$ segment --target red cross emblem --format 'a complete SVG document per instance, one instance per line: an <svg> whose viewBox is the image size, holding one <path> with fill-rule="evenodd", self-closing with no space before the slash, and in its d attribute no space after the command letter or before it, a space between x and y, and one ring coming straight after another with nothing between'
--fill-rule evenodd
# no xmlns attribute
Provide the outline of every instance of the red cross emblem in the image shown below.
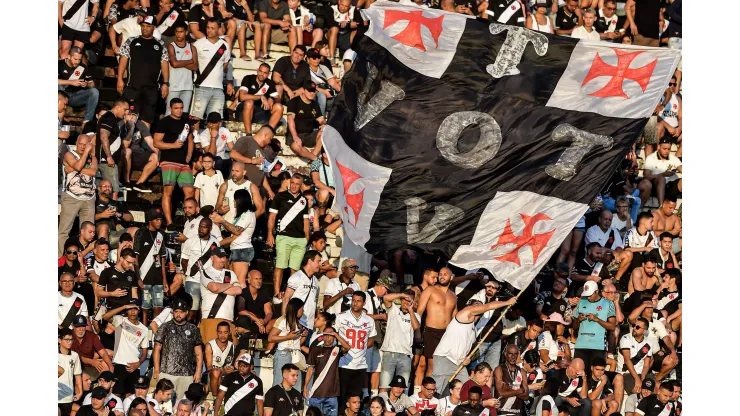
<svg viewBox="0 0 740 416"><path fill-rule="evenodd" d="M408 24L404 30L392 37L407 46L413 47L425 52L426 50L421 34L421 25L425 26L430 32L435 43L435 47L439 46L438 41L443 29L442 24L445 16L443 15L433 18L423 17L423 11L416 11L408 12L393 10L386 10L384 20L383 29L387 28L394 23L407 20Z"/></svg>
<svg viewBox="0 0 740 416"><path fill-rule="evenodd" d="M512 10L516 10L516 7L513 3L511 7Z"/></svg>
<svg viewBox="0 0 740 416"><path fill-rule="evenodd" d="M172 20L176 19L176 15L173 13L168 17Z"/></svg>
<svg viewBox="0 0 740 416"><path fill-rule="evenodd" d="M533 260L536 264L538 255L545 247L556 230L554 229L545 233L533 235L533 227L537 222L552 219L544 213L538 213L533 216L519 213L525 226L520 235L515 235L511 227L511 219L507 220L507 223L503 232L500 236L496 244L491 247L491 251L500 246L511 244L515 244L515 247L506 254L493 258L501 262L510 262L521 266L520 260L518 254L520 249L528 245L532 251Z"/></svg>
<svg viewBox="0 0 740 416"><path fill-rule="evenodd" d="M226 140L226 135L224 134L222 134L221 137L223 140Z"/></svg>
<svg viewBox="0 0 740 416"><path fill-rule="evenodd" d="M74 302L74 307L78 307L77 308L81 307L81 302L78 300Z"/></svg>
<svg viewBox="0 0 740 416"><path fill-rule="evenodd" d="M141 336L141 331L137 331L136 334L137 336Z"/></svg>
<svg viewBox="0 0 740 416"><path fill-rule="evenodd" d="M677 109L677 104L673 104L673 106L672 106L674 110Z"/></svg>
<svg viewBox="0 0 740 416"><path fill-rule="evenodd" d="M643 353L647 353L648 352L648 348L647 346L643 346L642 351Z"/></svg>
<svg viewBox="0 0 740 416"><path fill-rule="evenodd" d="M190 53L190 51L189 50L185 50L184 53L185 55L189 55Z"/></svg>
<svg viewBox="0 0 740 416"><path fill-rule="evenodd" d="M670 296L669 294L669 299L671 300L675 299L675 294L671 294Z"/></svg>
<svg viewBox="0 0 740 416"><path fill-rule="evenodd" d="M520 375L518 375L516 379L517 382L521 382L522 380Z"/></svg>
<svg viewBox="0 0 740 416"><path fill-rule="evenodd" d="M251 388L252 388L256 385L255 384L254 382L250 382L249 384L248 382L248 387Z"/></svg>
<svg viewBox="0 0 740 416"><path fill-rule="evenodd" d="M220 48L217 51L217 52L219 55L223 55L224 51L224 49Z"/></svg>
<svg viewBox="0 0 740 416"><path fill-rule="evenodd" d="M332 356L337 356L337 351L336 350L332 352Z"/></svg>
<svg viewBox="0 0 740 416"><path fill-rule="evenodd" d="M535 380L536 374L532 373L531 375L530 373L528 377L529 381L533 381Z"/></svg>
<svg viewBox="0 0 740 416"><path fill-rule="evenodd" d="M336 163L340 171L345 192L345 198L347 205L344 210L349 216L348 207L353 209L355 224L350 223L350 225L357 226L358 219L363 205L364 193L364 189L358 193L352 194L349 193L349 188L359 179L363 179L360 175L336 161Z"/></svg>
<svg viewBox="0 0 740 416"><path fill-rule="evenodd" d="M627 99L629 98L623 90L623 82L627 79L637 82L643 92L646 90L655 67L657 63L657 59L642 67L636 68L630 68L630 65L635 58L644 52L642 51L628 52L614 48L612 48L618 59L617 65L613 66L604 62L597 52L589 71L582 83L582 87L597 77L607 76L612 77L604 87L597 91L588 95L602 98L609 97L619 97Z"/></svg>
<svg viewBox="0 0 740 416"><path fill-rule="evenodd" d="M79 76L80 75L80 71L75 71L75 76ZM675 108L675 105L674 106Z"/></svg>
<svg viewBox="0 0 740 416"><path fill-rule="evenodd" d="M578 381L577 380L573 380L571 384L573 385L571 386L576 386L578 385Z"/></svg>
<svg viewBox="0 0 740 416"><path fill-rule="evenodd" d="M596 311L601 311L603 309L602 306L598 305L596 309L598 310Z"/></svg>

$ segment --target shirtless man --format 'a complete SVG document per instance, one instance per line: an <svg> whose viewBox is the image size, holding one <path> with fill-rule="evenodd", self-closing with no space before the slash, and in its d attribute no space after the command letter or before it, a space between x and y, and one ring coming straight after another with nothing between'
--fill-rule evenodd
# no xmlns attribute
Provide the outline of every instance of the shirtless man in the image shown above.
<svg viewBox="0 0 740 416"><path fill-rule="evenodd" d="M628 293L631 294L636 291L644 291L661 285L662 283L659 272L657 274L657 261L652 255L648 255L644 259L641 267L635 268L632 272L628 288Z"/></svg>
<svg viewBox="0 0 740 416"><path fill-rule="evenodd" d="M427 287L421 294L418 311L421 317L427 312L424 321L425 325L423 336L424 350L423 355L424 369L421 362L417 368L415 381L421 383L421 379L425 376L431 376L433 369L433 354L445 332L445 330L455 314L457 309L457 296L450 288L450 284L454 276L451 270L445 267L440 270L437 280L437 285Z"/></svg>
<svg viewBox="0 0 740 416"><path fill-rule="evenodd" d="M421 293L428 287L437 284L438 273L432 269L425 269L423 272L423 279L421 284L411 287L415 294L414 302L418 305L420 300Z"/></svg>
<svg viewBox="0 0 740 416"><path fill-rule="evenodd" d="M414 379L409 381L416 381L415 385L419 385L421 379L425 376L426 366L426 359L422 357L423 349L423 341L415 336L413 349L414 353L412 364L412 373L416 375ZM421 284L411 287L411 289L414 293L414 304L419 305L421 294L426 288L437 284L438 273L432 269L425 269L423 273L423 279ZM424 324L422 321L422 327L418 333L423 333ZM419 316L423 316L421 312Z"/></svg>
<svg viewBox="0 0 740 416"><path fill-rule="evenodd" d="M671 196L666 196L660 208L652 212L654 221L653 226L653 231L657 236L664 232L669 232L677 239L673 246L672 251L676 252L680 251L681 241L682 231L681 219L676 215L674 213L677 203L675 197Z"/></svg>

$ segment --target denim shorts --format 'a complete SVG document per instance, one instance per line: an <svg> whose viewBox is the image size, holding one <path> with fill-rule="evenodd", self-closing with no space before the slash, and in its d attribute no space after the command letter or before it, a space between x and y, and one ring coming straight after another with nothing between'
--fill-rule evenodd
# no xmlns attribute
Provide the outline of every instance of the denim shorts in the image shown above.
<svg viewBox="0 0 740 416"><path fill-rule="evenodd" d="M152 309L152 307L161 308L163 307L164 289L164 285L144 285L143 294L142 309L147 310Z"/></svg>
<svg viewBox="0 0 740 416"><path fill-rule="evenodd" d="M250 248L239 249L235 249L231 250L230 259L231 262L246 262L248 263L252 261L255 253L254 248L250 247Z"/></svg>
<svg viewBox="0 0 740 416"><path fill-rule="evenodd" d="M185 281L185 290L192 298L192 303L191 310L195 311L200 310L201 296L200 282Z"/></svg>

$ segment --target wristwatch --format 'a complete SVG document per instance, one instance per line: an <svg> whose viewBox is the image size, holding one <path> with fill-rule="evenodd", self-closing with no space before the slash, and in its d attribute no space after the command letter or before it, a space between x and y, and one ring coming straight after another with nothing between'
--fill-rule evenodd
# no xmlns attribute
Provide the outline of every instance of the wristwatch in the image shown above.
<svg viewBox="0 0 740 416"><path fill-rule="evenodd" d="M168 82L162 82L162 85L170 86L170 83Z"/></svg>

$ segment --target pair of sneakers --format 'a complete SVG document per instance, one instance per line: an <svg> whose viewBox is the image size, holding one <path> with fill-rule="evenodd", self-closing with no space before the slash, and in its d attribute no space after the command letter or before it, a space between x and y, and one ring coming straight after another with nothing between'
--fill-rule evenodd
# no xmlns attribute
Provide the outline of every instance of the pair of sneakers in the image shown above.
<svg viewBox="0 0 740 416"><path fill-rule="evenodd" d="M142 184L136 183L132 184L131 182L127 182L123 184L122 183L121 187L126 190L129 191L136 191L142 193L150 193L154 192L151 189L150 185L143 183Z"/></svg>

